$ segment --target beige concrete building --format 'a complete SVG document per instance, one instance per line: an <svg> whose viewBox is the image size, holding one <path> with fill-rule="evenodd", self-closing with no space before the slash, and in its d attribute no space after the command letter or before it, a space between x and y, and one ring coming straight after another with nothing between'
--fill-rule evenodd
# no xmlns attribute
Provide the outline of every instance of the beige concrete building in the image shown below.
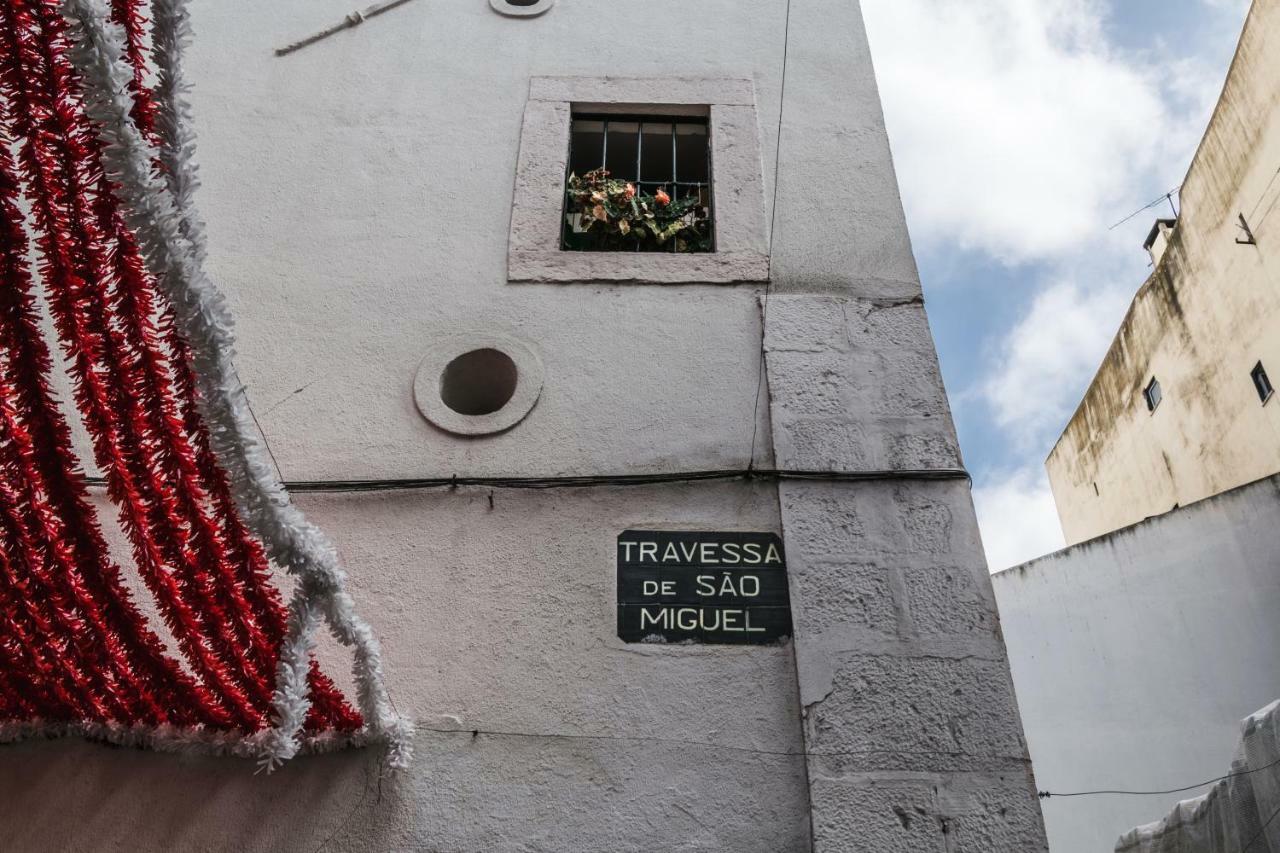
<svg viewBox="0 0 1280 853"><path fill-rule="evenodd" d="M1179 219L1157 222L1147 243L1155 267L1139 290L1087 392L1045 463L1067 543L1076 544L1280 471L1280 401L1273 400L1272 386L1280 380L1280 3L1261 0L1251 10L1219 102L1183 184Z"/></svg>

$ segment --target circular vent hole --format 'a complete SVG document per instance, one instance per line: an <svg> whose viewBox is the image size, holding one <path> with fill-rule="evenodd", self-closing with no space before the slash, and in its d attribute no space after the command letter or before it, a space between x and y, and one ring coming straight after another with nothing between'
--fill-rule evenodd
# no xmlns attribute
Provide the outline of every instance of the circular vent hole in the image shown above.
<svg viewBox="0 0 1280 853"><path fill-rule="evenodd" d="M505 0L507 5L524 7L536 5L538 3L542 0Z"/></svg>
<svg viewBox="0 0 1280 853"><path fill-rule="evenodd" d="M486 348L471 351L457 357L445 367L440 380L440 393L442 401L452 410L462 415L473 416L489 415L502 409L513 396L518 382L518 369L510 356L496 349Z"/></svg>

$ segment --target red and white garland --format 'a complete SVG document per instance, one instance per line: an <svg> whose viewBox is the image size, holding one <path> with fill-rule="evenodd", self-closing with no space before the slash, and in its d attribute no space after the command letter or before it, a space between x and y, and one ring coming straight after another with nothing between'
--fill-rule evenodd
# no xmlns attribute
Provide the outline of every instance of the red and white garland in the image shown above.
<svg viewBox="0 0 1280 853"><path fill-rule="evenodd" d="M231 321L221 297L203 271L204 236L191 198L197 185L181 61L190 30L184 0L156 0L151 38L160 78L154 94L146 88L146 34L138 0L63 0L60 12L53 0L5 0L0 15L0 435L0 740L77 732L122 743L260 756L270 767L298 753L375 740L388 743L392 767L409 761L411 728L393 712L385 692L376 638L355 613L333 545L299 513L272 474L232 365ZM132 600L106 547L70 443L70 432L48 386L52 358L39 329L19 192L27 203L46 301L74 384L74 397L142 577L181 657L171 657ZM310 657L321 619L354 651L358 714ZM296 590L287 612L267 574L268 557L297 577Z"/></svg>

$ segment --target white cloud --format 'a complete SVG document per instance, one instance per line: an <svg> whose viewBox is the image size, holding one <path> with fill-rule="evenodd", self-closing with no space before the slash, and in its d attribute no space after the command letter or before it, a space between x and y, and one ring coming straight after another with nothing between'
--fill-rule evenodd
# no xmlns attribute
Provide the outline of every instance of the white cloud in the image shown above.
<svg viewBox="0 0 1280 853"><path fill-rule="evenodd" d="M1046 439L1052 440L1054 431L1064 427L1106 351L1131 298L1131 284L1085 290L1072 280L1052 283L1037 295L1028 311L1001 345L998 362L982 386L982 392L998 424L1014 437L1019 448L1047 451Z"/></svg>
<svg viewBox="0 0 1280 853"><path fill-rule="evenodd" d="M1045 474L1039 467L1017 470L1003 477L998 477L989 485L980 486L974 490L974 499L990 570L995 573L1059 549L1065 545L1056 509Z"/></svg>
<svg viewBox="0 0 1280 853"><path fill-rule="evenodd" d="M1106 42L1106 14L1126 0L862 0L904 200L914 237L924 250L961 248L1025 273L1031 303L999 339L973 343L972 351L989 353L985 375L959 397L983 402L1006 445L1000 459L989 461L974 494L992 568L998 570L1062 547L1062 535L1041 463L1084 392L1146 270L1139 243L1159 210L1140 215L1113 233L1106 228L1181 179L1214 103L1248 0L1201 0L1211 11L1201 34L1202 55L1176 57L1156 41L1144 55L1120 52Z"/></svg>
<svg viewBox="0 0 1280 853"><path fill-rule="evenodd" d="M1022 262L1062 256L1099 232L1099 224L1128 203L1137 177L1161 163L1169 116L1155 73L1111 53L1102 35L1102 9L1087 0L865 0L863 5L876 58L877 71L907 207L916 236L927 245L946 245L981 251L1004 262Z"/></svg>

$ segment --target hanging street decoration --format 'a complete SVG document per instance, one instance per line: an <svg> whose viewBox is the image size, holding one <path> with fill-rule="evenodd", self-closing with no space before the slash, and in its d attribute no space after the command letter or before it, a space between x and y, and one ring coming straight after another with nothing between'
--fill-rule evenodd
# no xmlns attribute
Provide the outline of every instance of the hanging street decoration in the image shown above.
<svg viewBox="0 0 1280 853"><path fill-rule="evenodd" d="M220 295L203 272L204 235L192 201L197 182L181 58L190 33L184 0L154 0L149 33L140 0L6 0L0 7L0 742L74 733L130 745L257 757L270 768L300 752L386 742L392 767L408 763L411 727L393 713L383 684L378 644L369 627L356 616L333 545L297 511L271 472L232 366L230 320ZM75 407L131 550L123 566L109 552L65 414ZM350 703L312 658L314 635L322 621L353 651L357 702ZM72 399L65 406L50 389L55 345L72 378ZM269 575L269 559L295 577L296 589L287 607ZM136 574L154 602L154 617L135 600L126 577ZM47 306L53 332L42 332L37 289Z"/></svg>

